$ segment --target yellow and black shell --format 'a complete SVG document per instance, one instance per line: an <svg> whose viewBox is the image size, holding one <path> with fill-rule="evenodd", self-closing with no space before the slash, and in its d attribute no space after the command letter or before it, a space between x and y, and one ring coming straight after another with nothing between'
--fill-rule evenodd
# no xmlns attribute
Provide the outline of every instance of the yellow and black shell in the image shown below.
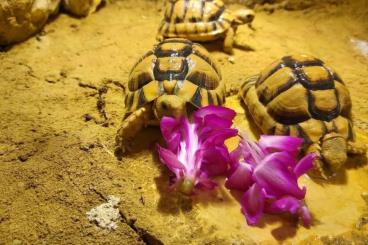
<svg viewBox="0 0 368 245"><path fill-rule="evenodd" d="M214 40L220 37L230 28L233 21L233 17L230 12L226 10L224 3L220 0L169 0L165 11L164 18L161 23L158 33L164 37L180 37L189 39L195 41L209 41Z"/></svg>
<svg viewBox="0 0 368 245"><path fill-rule="evenodd" d="M153 101L163 94L172 94L180 97L197 108L211 104L216 105L222 105L225 101L225 86L221 79L221 74L219 68L211 58L205 48L200 45L185 39L167 39L155 45L153 49L142 56L138 62L133 67L130 73L128 84L129 90L125 98L125 104L129 113Z"/></svg>
<svg viewBox="0 0 368 245"><path fill-rule="evenodd" d="M253 83L246 83L242 85L240 92L248 108L256 123L264 133L271 134L288 135L303 137L308 145L313 142L318 142L324 135L330 132L335 132L341 134L348 140L353 140L353 134L351 118L351 99L348 90L343 81L336 72L326 66L323 61L313 57L305 55L300 55L296 56L286 56L281 59L274 62L270 66L263 70Z"/></svg>

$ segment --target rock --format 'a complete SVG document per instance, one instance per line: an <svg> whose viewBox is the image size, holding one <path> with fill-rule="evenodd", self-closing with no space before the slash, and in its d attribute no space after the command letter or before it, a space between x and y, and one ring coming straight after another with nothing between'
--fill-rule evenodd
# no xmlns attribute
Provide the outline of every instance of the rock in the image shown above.
<svg viewBox="0 0 368 245"><path fill-rule="evenodd" d="M86 213L89 221L92 222L96 223L99 227L110 230L115 230L117 227L117 222L121 218L118 207L117 206L120 201L120 198L113 196L109 196L107 202L100 205L92 209L88 212Z"/></svg>
<svg viewBox="0 0 368 245"><path fill-rule="evenodd" d="M62 4L66 11L76 16L83 17L87 16L93 12L96 11L97 7L101 4L102 0L63 0Z"/></svg>
<svg viewBox="0 0 368 245"><path fill-rule="evenodd" d="M1 0L0 3L0 45L7 45L23 41L41 30L46 23L50 16L57 13L61 1L63 6L66 11L76 16L82 17L86 16L95 11L97 7L101 4L102 0Z"/></svg>
<svg viewBox="0 0 368 245"><path fill-rule="evenodd" d="M57 12L60 0L4 0L0 2L0 45L6 45L22 41L26 39L39 31L45 24L48 20L49 16Z"/></svg>

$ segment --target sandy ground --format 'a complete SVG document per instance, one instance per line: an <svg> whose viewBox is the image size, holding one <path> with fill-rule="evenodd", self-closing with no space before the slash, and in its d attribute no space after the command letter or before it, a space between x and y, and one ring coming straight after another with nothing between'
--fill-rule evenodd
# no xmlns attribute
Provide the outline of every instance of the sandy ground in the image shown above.
<svg viewBox="0 0 368 245"><path fill-rule="evenodd" d="M355 167L362 159L352 159L347 172L334 184L316 183L306 178L301 181L310 188L306 199L315 219L314 224L309 230L297 225L296 221L288 217L267 216L259 227L247 227L235 197L223 189L195 198L190 202L168 191L168 172L158 161L154 146L159 137L158 129L149 128L138 136L134 152L119 162L113 155L115 135L124 112L123 99L125 85L130 68L142 54L152 47L161 14L161 4L139 0L119 2L107 6L86 19L76 19L63 14L46 26L43 33L0 53L0 116L0 244L243 244L274 244L278 242L312 244L349 244L349 240L361 244L368 244L367 206L360 194L368 190L368 171L366 166ZM219 42L207 46L221 65L224 79L229 83L238 84L248 76L257 72L275 59L290 53L308 53L323 59L341 75L350 90L353 102L354 121L359 128L358 138L368 142L364 132L368 132L368 59L352 44L351 39L368 40L367 17L362 10L366 3L359 1L360 5L326 5L301 11L278 10L272 14L258 12L254 24L254 31L246 27L239 28L239 38L246 39L254 51L235 50L235 63L229 63L227 55L218 50ZM86 212L106 201L109 195L120 197L119 210L121 217L116 230L110 232L99 228L87 220ZM232 97L227 104L238 112L237 125L249 127L237 98ZM105 103L106 111L98 110L100 103ZM240 6L232 5L233 10Z"/></svg>

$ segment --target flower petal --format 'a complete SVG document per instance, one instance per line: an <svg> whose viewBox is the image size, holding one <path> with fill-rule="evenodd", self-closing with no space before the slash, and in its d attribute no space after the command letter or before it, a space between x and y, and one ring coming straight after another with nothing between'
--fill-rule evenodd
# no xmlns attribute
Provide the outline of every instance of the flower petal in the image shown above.
<svg viewBox="0 0 368 245"><path fill-rule="evenodd" d="M181 138L181 128L182 120L170 117L163 117L160 122L160 126L161 132L164 138L169 149L175 152L176 152L179 146Z"/></svg>
<svg viewBox="0 0 368 245"><path fill-rule="evenodd" d="M217 185L216 183L209 179L207 174L203 172L202 172L198 178L197 179L196 187L200 188L204 190L210 190L214 189Z"/></svg>
<svg viewBox="0 0 368 245"><path fill-rule="evenodd" d="M176 174L177 178L179 177L179 173L183 170L185 170L185 166L179 161L177 157L173 152L158 145L156 146L159 154L160 161L166 165L170 170Z"/></svg>
<svg viewBox="0 0 368 245"><path fill-rule="evenodd" d="M267 212L272 213L276 213L289 212L292 214L296 214L301 206L301 201L291 196L286 196L272 202L271 204L267 206Z"/></svg>
<svg viewBox="0 0 368 245"><path fill-rule="evenodd" d="M236 114L234 110L224 107L220 106L208 105L210 106L203 107L193 113L193 121L198 124L203 124L204 122L205 117L208 115L218 115L218 117L219 117L226 120L231 121L233 120Z"/></svg>
<svg viewBox="0 0 368 245"><path fill-rule="evenodd" d="M223 118L222 115L212 114L210 115L206 115L203 121L205 126L210 127L216 129L226 128L230 128L232 124L232 119L230 120L226 118Z"/></svg>
<svg viewBox="0 0 368 245"><path fill-rule="evenodd" d="M239 161L236 167L234 166L232 170L231 170L225 183L225 187L229 189L237 190L242 191L247 191L252 184L253 184L252 175L252 169L251 165L248 164L243 161Z"/></svg>
<svg viewBox="0 0 368 245"><path fill-rule="evenodd" d="M233 137L237 135L237 131L236 129L226 128L228 129L215 130L210 133L205 139L203 142L203 147L208 147L216 145L223 145L225 140L229 138Z"/></svg>
<svg viewBox="0 0 368 245"><path fill-rule="evenodd" d="M265 152L261 149L257 143L250 139L249 135L244 131L240 131L239 134L242 139L241 140L239 144L242 147L244 159L248 162L255 165L259 163L265 156Z"/></svg>
<svg viewBox="0 0 368 245"><path fill-rule="evenodd" d="M309 227L311 223L311 216L307 207L302 201L290 196L286 196L275 201L266 207L267 213L277 213L288 212L292 214L297 214L302 221L304 225L304 226Z"/></svg>
<svg viewBox="0 0 368 245"><path fill-rule="evenodd" d="M294 196L298 199L303 199L306 192L305 188L301 189L298 187L297 178L290 167L291 163L295 159L285 152L277 152L268 155L264 158L260 164L258 164L254 170L253 179L263 188L264 188L267 194L276 198L279 198L286 195Z"/></svg>
<svg viewBox="0 0 368 245"><path fill-rule="evenodd" d="M238 147L231 152L230 153L230 161L231 165L237 165L239 161L243 159L243 151L241 146L239 144Z"/></svg>
<svg viewBox="0 0 368 245"><path fill-rule="evenodd" d="M304 225L304 226L309 227L311 224L312 218L310 213L307 207L308 206L303 205L299 210L299 216L301 219Z"/></svg>
<svg viewBox="0 0 368 245"><path fill-rule="evenodd" d="M207 176L216 176L220 175L225 174L228 169L229 163L230 161L229 154L225 146L222 147L218 146L214 146L203 150L203 160L201 168L204 171L209 175Z"/></svg>
<svg viewBox="0 0 368 245"><path fill-rule="evenodd" d="M265 135L261 135L261 136L259 140L259 146L264 150L271 153L277 151L288 152L294 156L298 154L300 148L304 140L302 138L289 136Z"/></svg>
<svg viewBox="0 0 368 245"><path fill-rule="evenodd" d="M242 211L246 218L248 225L254 225L258 222L262 215L264 210L265 199L265 195L263 191L262 192L262 188L255 183L248 190L243 196L241 199L240 203L242 208Z"/></svg>
<svg viewBox="0 0 368 245"><path fill-rule="evenodd" d="M293 171L297 178L298 178L302 175L309 171L309 170L313 168L313 162L316 157L316 155L314 154L308 154L302 158L296 165Z"/></svg>

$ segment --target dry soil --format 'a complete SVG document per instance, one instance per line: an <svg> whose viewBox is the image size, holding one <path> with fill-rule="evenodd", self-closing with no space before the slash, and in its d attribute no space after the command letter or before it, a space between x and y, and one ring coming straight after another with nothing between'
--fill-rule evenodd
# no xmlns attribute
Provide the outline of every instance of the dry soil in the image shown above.
<svg viewBox="0 0 368 245"><path fill-rule="evenodd" d="M194 197L192 202L168 190L168 171L158 161L154 146L159 137L158 129L148 128L138 136L133 153L119 161L113 156L115 135L124 112L123 96L129 71L138 58L154 45L156 30L162 15L162 2L126 0L108 5L86 19L78 19L62 14L46 26L43 32L25 42L3 50L0 55L0 244L254 244L273 244L281 242L288 244L349 244L354 241L358 244L368 244L368 208L362 194L368 190L368 171L363 159L351 159L347 169L334 183L315 182L305 177L301 182L308 187L307 202L315 219L310 230L300 226L292 217L266 216L258 227L247 227L235 196L221 188L211 193ZM252 30L246 26L239 28L238 37L248 42L253 51L235 50L234 63L221 50L219 41L206 46L221 66L225 82L237 85L274 60L288 54L305 53L319 57L336 70L345 81L352 95L354 120L360 140L367 142L368 123L368 58L354 46L353 40L368 40L367 1L341 2L327 2L299 11L274 10L258 11ZM120 198L119 209L121 219L116 230L107 232L88 221L86 212L106 201L109 194ZM243 109L234 95L226 104L238 112L236 122L239 127L249 128ZM232 10L240 5L231 5ZM233 147L235 142L228 142Z"/></svg>

